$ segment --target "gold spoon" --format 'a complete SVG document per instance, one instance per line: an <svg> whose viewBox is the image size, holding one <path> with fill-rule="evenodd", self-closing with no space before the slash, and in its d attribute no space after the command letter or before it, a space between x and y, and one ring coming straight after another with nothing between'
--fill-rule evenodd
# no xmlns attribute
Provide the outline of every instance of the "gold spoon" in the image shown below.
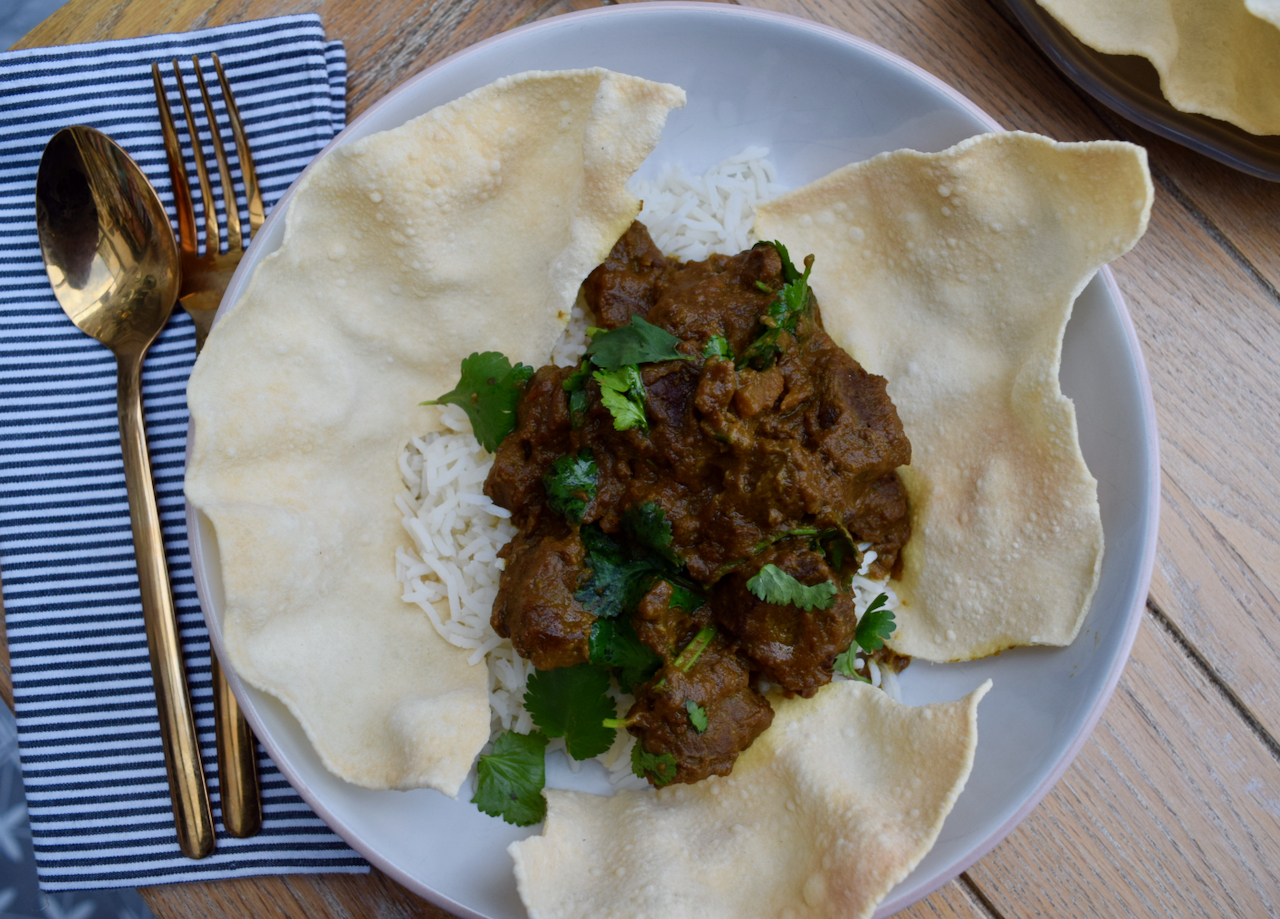
<svg viewBox="0 0 1280 919"><path fill-rule="evenodd" d="M78 126L60 130L49 142L41 158L36 187L36 215L42 254L56 297L74 324L109 348L117 359L119 424L142 603L173 810L180 849L188 858L201 858L214 851L214 826L186 680L145 437L141 398L140 373L144 354L166 323L175 303L180 281L179 259L172 227L157 194L136 164L110 138L93 128Z"/></svg>

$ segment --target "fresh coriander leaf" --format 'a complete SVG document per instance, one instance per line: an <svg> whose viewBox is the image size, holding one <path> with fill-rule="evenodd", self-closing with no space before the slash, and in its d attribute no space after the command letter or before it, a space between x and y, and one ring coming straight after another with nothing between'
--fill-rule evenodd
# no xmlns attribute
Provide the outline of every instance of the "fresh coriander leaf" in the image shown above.
<svg viewBox="0 0 1280 919"><path fill-rule="evenodd" d="M584 387L569 394L568 402L571 424L574 429L582 428L584 414L589 404L590 394Z"/></svg>
<svg viewBox="0 0 1280 919"><path fill-rule="evenodd" d="M799 319L809 308L809 295L808 281L814 258L810 256L805 259L805 270L803 274L790 280L779 292L779 299L771 308L771 314L778 326L794 334Z"/></svg>
<svg viewBox="0 0 1280 919"><path fill-rule="evenodd" d="M690 698L685 701L685 708L688 714L690 722L698 733L704 733L707 729L709 723L705 709Z"/></svg>
<svg viewBox="0 0 1280 919"><path fill-rule="evenodd" d="M671 782L675 778L677 767L676 759L671 753L653 754L646 751L638 739L632 750L632 772L639 778L648 778L657 787L663 787Z"/></svg>
<svg viewBox="0 0 1280 919"><path fill-rule="evenodd" d="M545 783L545 750L549 738L539 731L526 735L507 730L496 738L492 753L480 756L477 765L477 786L472 801L482 812L518 826L530 826L544 819L547 805L541 793Z"/></svg>
<svg viewBox="0 0 1280 919"><path fill-rule="evenodd" d="M611 388L602 388L602 402L613 416L615 429L621 431L638 427L643 430L648 429L642 403Z"/></svg>
<svg viewBox="0 0 1280 919"><path fill-rule="evenodd" d="M654 501L647 501L627 509L622 518L623 531L639 545L652 549L674 566L679 567L683 565L683 561L670 547L673 536L671 526L662 507Z"/></svg>
<svg viewBox="0 0 1280 919"><path fill-rule="evenodd" d="M691 359L675 349L682 342L678 337L649 323L640 316L634 316L629 324L596 334L587 348L586 352L596 366L608 371L616 371L630 365L675 359L686 360Z"/></svg>
<svg viewBox="0 0 1280 919"><path fill-rule="evenodd" d="M756 544L753 548L753 553L757 555L769 547L783 540L808 536L818 538L822 537L820 531L815 527L810 526L791 529L776 535L767 537Z"/></svg>
<svg viewBox="0 0 1280 919"><path fill-rule="evenodd" d="M730 361L734 360L734 355L731 347L726 338L717 334L711 336L704 347L703 352L704 359L709 359L715 357L722 358Z"/></svg>
<svg viewBox="0 0 1280 919"><path fill-rule="evenodd" d="M760 321L766 329L748 347L738 361L738 366L753 365L763 369L781 352L780 339L783 331L794 334L799 320L809 309L810 297L808 282L813 262L813 256L806 257L804 273L800 273L791 261L786 249L781 243L775 241L764 245L774 245L782 260L783 277L786 283L777 293L775 299L770 303Z"/></svg>
<svg viewBox="0 0 1280 919"><path fill-rule="evenodd" d="M581 527L581 537L587 552L585 563L591 573L577 590L575 597L590 612L600 618L612 619L635 606L652 585L660 570L654 558L632 558L616 543L595 525Z"/></svg>
<svg viewBox="0 0 1280 919"><path fill-rule="evenodd" d="M592 373L592 366L589 360L583 360L572 374L563 381L562 387L568 394L568 406L572 428L577 429L582 426L584 413L588 407L590 395L586 385Z"/></svg>
<svg viewBox="0 0 1280 919"><path fill-rule="evenodd" d="M814 541L816 550L823 554L832 570L838 574L842 572L847 561L859 559L860 555L857 549L857 544L847 529L842 526L836 528L825 530L817 535Z"/></svg>
<svg viewBox="0 0 1280 919"><path fill-rule="evenodd" d="M565 379L562 383L562 388L565 392L573 393L584 389L592 371L590 361L582 360L572 374Z"/></svg>
<svg viewBox="0 0 1280 919"><path fill-rule="evenodd" d="M498 352L472 353L461 362L461 379L456 388L434 400L424 401L422 405L454 404L463 408L471 422L476 438L487 451L495 453L501 441L516 427L515 411L523 386L533 374L533 368L517 363L513 368L506 356Z"/></svg>
<svg viewBox="0 0 1280 919"><path fill-rule="evenodd" d="M856 642L845 651L837 655L833 667L834 672L840 673L850 679L862 682L870 683L870 679L860 674L856 668L857 643Z"/></svg>
<svg viewBox="0 0 1280 919"><path fill-rule="evenodd" d="M829 580L811 586L805 585L773 564L765 564L747 583L747 588L759 599L772 604L790 604L807 611L814 608L827 609L831 604L837 592L837 586Z"/></svg>
<svg viewBox="0 0 1280 919"><path fill-rule="evenodd" d="M769 328L752 342L736 363L738 368L757 365L764 370L782 352L778 342L781 336L781 330L776 328Z"/></svg>
<svg viewBox="0 0 1280 919"><path fill-rule="evenodd" d="M648 426L645 413L646 391L642 378L636 365L628 365L616 371L595 371L594 377L601 387L602 402L613 416L615 429L621 431L636 427L647 430Z"/></svg>
<svg viewBox="0 0 1280 919"><path fill-rule="evenodd" d="M712 627L704 627L695 636L675 660L673 666L685 672L689 671L715 636L716 630Z"/></svg>
<svg viewBox="0 0 1280 919"><path fill-rule="evenodd" d="M788 250L780 241L775 240L770 242L756 244L759 245L771 245L775 248L781 259L784 282L791 283L801 277L800 273L791 259Z"/></svg>
<svg viewBox="0 0 1280 919"><path fill-rule="evenodd" d="M879 650L896 629L895 617L893 611L885 607L888 595L881 593L872 602L859 620L855 634L855 640L860 647L869 652Z"/></svg>
<svg viewBox="0 0 1280 919"><path fill-rule="evenodd" d="M583 450L576 456L569 455L560 457L552 463L542 480L547 496L547 504L550 509L562 515L568 523L575 525L580 524L586 508L596 496L597 488L598 469L590 450Z"/></svg>
<svg viewBox="0 0 1280 919"><path fill-rule="evenodd" d="M625 692L632 692L632 687L649 679L661 667L662 659L651 649L639 640L631 623L625 619L599 619L593 623L589 639L589 659L591 664L614 669L621 689Z"/></svg>
<svg viewBox="0 0 1280 919"><path fill-rule="evenodd" d="M691 613L702 607L706 602L705 597L693 589L677 582L670 577L666 579L672 586L672 593L668 602L670 606Z"/></svg>
<svg viewBox="0 0 1280 919"><path fill-rule="evenodd" d="M564 737L569 754L576 760L589 759L606 751L613 744L614 732L603 725L604 719L616 717L616 706L609 694L609 673L589 663L543 671L535 670L529 678L524 699L526 708L535 724L549 737Z"/></svg>

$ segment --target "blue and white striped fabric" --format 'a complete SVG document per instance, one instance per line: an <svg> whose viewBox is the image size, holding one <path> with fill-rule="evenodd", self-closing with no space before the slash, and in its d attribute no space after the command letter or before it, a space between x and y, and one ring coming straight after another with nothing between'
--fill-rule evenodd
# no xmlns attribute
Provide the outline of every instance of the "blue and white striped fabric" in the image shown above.
<svg viewBox="0 0 1280 919"><path fill-rule="evenodd" d="M176 846L139 597L117 423L115 362L110 352L74 327L59 308L43 268L34 219L33 197L39 158L48 139L62 126L87 123L108 133L136 159L172 210L170 186L149 64L160 61L176 99L170 60L183 59L189 92L196 91L190 56L200 55L218 110L222 103L208 55L219 53L244 120L268 209L344 123L346 67L342 44L326 40L318 16L297 16L188 33L59 48L0 53L0 563L25 789L41 884L46 891L98 888L265 874L367 870L368 865L311 811L264 754L261 759L265 820L261 834L244 840L227 837L219 819L217 851L202 861L187 860ZM202 750L216 817L219 809L208 640L194 586L184 521L183 478L187 414L185 389L196 351L190 318L178 309L146 359L143 374L145 421ZM181 118L179 136L189 150Z"/></svg>

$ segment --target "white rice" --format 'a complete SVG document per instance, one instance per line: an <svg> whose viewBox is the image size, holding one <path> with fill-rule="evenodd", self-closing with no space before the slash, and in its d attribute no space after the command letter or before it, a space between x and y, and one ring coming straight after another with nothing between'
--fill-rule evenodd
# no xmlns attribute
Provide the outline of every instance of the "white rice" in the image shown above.
<svg viewBox="0 0 1280 919"><path fill-rule="evenodd" d="M419 605L443 639L470 651L469 663L488 662L492 733L512 729L525 734L534 728L523 702L526 681L534 667L493 631L489 621L503 565L496 552L516 534L508 511L495 505L481 490L494 460L477 442L465 413L457 406L443 406L440 415L445 430L412 439L398 460L406 489L395 498L414 546L397 550L396 566L405 601ZM688 178L677 166L666 171L656 183L633 182L632 191L645 202L640 217L663 252L687 260L700 260L715 252L731 255L752 245L755 206L783 191L763 148L749 148L697 178ZM613 746L599 758L615 787L648 787L648 783L631 773L630 755L635 739L621 730ZM575 364L585 351L588 320L580 297L564 335L553 350L552 361L561 367ZM876 554L863 545L864 563L852 584L859 618L879 593L888 593L888 608L897 608L897 599L888 583L869 579L865 575ZM868 662L873 682L897 697L895 675ZM613 687L620 712L625 712L632 700ZM556 740L547 749L563 749L563 740Z"/></svg>
<svg viewBox="0 0 1280 919"><path fill-rule="evenodd" d="M736 254L757 242L752 232L756 206L784 192L785 187L777 183L776 171L766 158L768 150L761 147L749 147L741 153L723 161L700 177L688 177L679 166L669 167L656 182L632 181L628 188L644 202L638 219L646 225L655 243L663 253L688 261L703 260L713 253Z"/></svg>

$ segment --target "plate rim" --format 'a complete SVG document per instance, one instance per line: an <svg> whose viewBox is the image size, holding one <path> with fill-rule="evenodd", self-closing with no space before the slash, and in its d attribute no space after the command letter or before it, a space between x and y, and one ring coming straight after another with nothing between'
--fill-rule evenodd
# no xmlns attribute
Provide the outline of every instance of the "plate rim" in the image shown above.
<svg viewBox="0 0 1280 919"><path fill-rule="evenodd" d="M1096 272L1116 306L1121 327L1134 360L1143 419L1152 434L1148 447L1145 536L1133 607L1125 612L1125 625L1111 670L1065 753L1013 814L928 883L894 899L893 891L878 905L873 919L883 919L927 897L956 878L1003 841L1045 797L1069 767L1088 740L1114 692L1132 651L1149 593L1157 545L1160 496L1159 440L1153 396L1143 353L1127 304L1108 265ZM277 222L283 221L294 194L320 160L345 143L355 131L443 69L490 46L510 40L513 35L564 28L567 23L606 16L619 17L678 11L772 21L840 41L895 67L937 91L993 132L1007 131L994 118L953 87L917 65L871 41L838 28L787 13L691 0L655 0L571 12L504 31L463 48L410 76L366 108L320 151L283 193L255 237L267 236ZM466 919L486 919L482 914L423 883L387 860L325 805L267 737L260 714L252 704L245 704L249 689L232 667L222 669L256 736L290 784L336 834L374 866L407 889ZM206 570L201 525L207 519L183 494L194 579L214 654L224 657L221 627L213 611L210 572ZM219 310L238 298L259 260L244 259L231 279ZM196 431L193 423L187 432L186 457L189 462Z"/></svg>
<svg viewBox="0 0 1280 919"><path fill-rule="evenodd" d="M1003 0L1034 43L1067 78L1109 109L1137 125L1193 151L1253 177L1280 183L1280 149L1271 150L1260 142L1269 139L1280 142L1280 135L1254 135L1227 121L1198 113L1177 110L1162 96L1153 96L1108 66L1108 59L1116 56L1099 52L1080 41L1035 0Z"/></svg>

